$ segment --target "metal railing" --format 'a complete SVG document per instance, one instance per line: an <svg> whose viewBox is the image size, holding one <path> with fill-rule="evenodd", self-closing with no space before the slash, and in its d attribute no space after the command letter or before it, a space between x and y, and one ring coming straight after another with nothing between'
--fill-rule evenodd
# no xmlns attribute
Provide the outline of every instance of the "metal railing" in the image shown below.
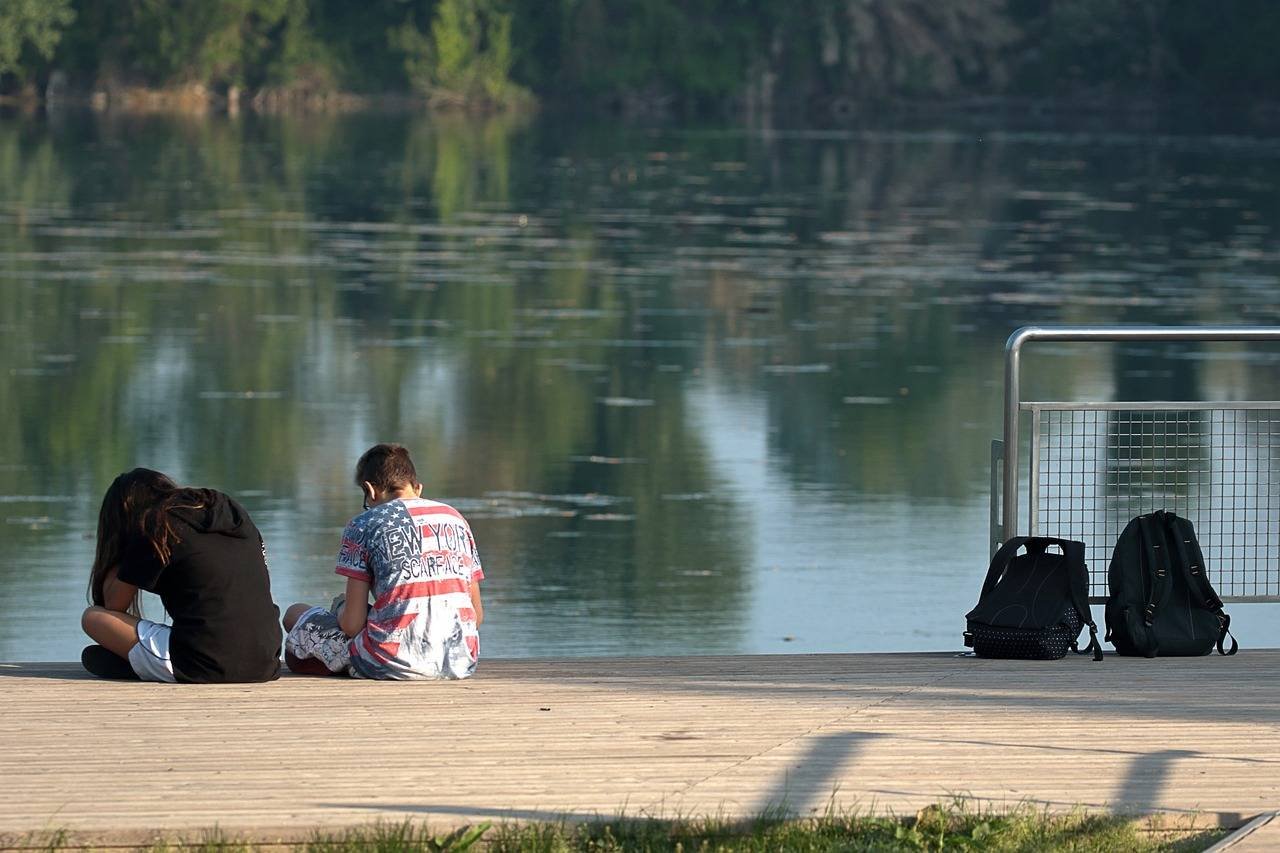
<svg viewBox="0 0 1280 853"><path fill-rule="evenodd" d="M1280 341L1280 327L1193 327L1109 326L1105 327L1024 327L1015 332L1006 343L1004 437L992 445L991 548L1018 534L1020 472L1020 425L1025 412L1029 417L1027 531L1085 541L1093 602L1106 599L1106 567L1116 539L1130 517L1165 508L1193 521L1214 585L1224 601L1280 601L1280 401L1239 401L1049 402L1020 400L1020 354L1027 342Z"/></svg>

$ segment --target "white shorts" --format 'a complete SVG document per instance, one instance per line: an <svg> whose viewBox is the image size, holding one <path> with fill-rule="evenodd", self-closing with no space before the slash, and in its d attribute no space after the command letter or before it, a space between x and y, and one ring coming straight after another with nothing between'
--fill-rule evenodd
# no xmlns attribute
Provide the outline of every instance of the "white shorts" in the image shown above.
<svg viewBox="0 0 1280 853"><path fill-rule="evenodd" d="M128 659L135 673L144 681L175 683L176 679L170 657L170 626L155 623L146 619L141 619L137 625L139 642L129 650Z"/></svg>

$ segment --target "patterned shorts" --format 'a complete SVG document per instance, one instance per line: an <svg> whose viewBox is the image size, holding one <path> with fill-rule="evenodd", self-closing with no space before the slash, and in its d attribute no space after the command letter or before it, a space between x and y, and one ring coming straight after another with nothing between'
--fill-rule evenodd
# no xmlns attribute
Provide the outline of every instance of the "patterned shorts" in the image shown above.
<svg viewBox="0 0 1280 853"><path fill-rule="evenodd" d="M304 612L287 636L285 642L285 650L301 659L314 658L319 660L332 672L353 675L349 647L350 640L341 629L335 612L317 605Z"/></svg>

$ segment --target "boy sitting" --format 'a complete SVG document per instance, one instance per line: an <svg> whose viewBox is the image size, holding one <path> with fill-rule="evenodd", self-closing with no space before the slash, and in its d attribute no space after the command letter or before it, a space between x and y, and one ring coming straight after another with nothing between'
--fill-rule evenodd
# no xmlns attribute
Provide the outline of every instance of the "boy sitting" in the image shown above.
<svg viewBox="0 0 1280 853"><path fill-rule="evenodd" d="M362 454L356 466L355 482L364 492L364 511L349 522L343 534L336 572L347 578L345 595L337 597L331 609L294 603L284 614L286 663L293 672L320 675L347 675L377 679L425 679L466 678L474 673L478 657L478 626L484 617L478 584L484 576L470 527L464 517L451 506L421 498L422 487L406 448L393 444L378 444Z"/></svg>

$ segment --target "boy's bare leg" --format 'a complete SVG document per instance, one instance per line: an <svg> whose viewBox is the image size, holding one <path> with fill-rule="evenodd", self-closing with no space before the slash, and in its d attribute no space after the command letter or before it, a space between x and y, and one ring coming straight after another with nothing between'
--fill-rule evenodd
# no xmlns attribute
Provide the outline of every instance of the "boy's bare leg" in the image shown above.
<svg viewBox="0 0 1280 853"><path fill-rule="evenodd" d="M282 619L284 630L287 632L292 630L294 626L304 613L311 609L312 605L304 603L296 603L287 608Z"/></svg>
<svg viewBox="0 0 1280 853"><path fill-rule="evenodd" d="M130 651L138 642L137 625L140 619L127 613L111 610L98 606L91 606L85 610L82 616L82 627L86 634L96 642L120 657L127 659Z"/></svg>

